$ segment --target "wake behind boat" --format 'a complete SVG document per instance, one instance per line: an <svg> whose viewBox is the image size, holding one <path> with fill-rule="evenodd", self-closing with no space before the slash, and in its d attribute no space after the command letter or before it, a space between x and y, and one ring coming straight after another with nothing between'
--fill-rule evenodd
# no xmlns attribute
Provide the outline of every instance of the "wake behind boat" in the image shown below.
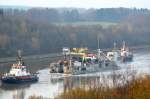
<svg viewBox="0 0 150 99"><path fill-rule="evenodd" d="M19 50L18 52L18 62L15 64L13 64L9 72L9 73L4 74L1 79L2 81L2 83L16 84L21 83L31 82L35 82L38 81L39 78L38 78L37 74L32 74L29 72L27 72L27 67L28 66L24 65L24 63L21 56L21 52Z"/></svg>

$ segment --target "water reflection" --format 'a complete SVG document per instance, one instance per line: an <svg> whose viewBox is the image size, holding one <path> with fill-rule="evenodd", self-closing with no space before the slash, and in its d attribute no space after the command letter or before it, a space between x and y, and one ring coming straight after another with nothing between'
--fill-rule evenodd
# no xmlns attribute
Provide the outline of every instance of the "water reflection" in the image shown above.
<svg viewBox="0 0 150 99"><path fill-rule="evenodd" d="M56 78L52 79L54 78L49 79L51 80L51 83L59 83L57 82L63 83L63 91L65 91L78 87L82 88L80 87L83 87L84 88L88 86L92 86L93 82L99 81L100 80L100 76L98 75L96 76L73 76L69 77L57 78L59 79Z"/></svg>
<svg viewBox="0 0 150 99"><path fill-rule="evenodd" d="M7 84L1 83L0 88L4 90L16 90L29 88L31 83L25 84Z"/></svg>
<svg viewBox="0 0 150 99"><path fill-rule="evenodd" d="M26 93L27 91L26 90L30 88L33 83L21 84L5 84L0 82L0 91L1 89L0 95L0 99L25 99Z"/></svg>
<svg viewBox="0 0 150 99"><path fill-rule="evenodd" d="M14 90L13 93L13 99L24 99L25 95L25 93L24 89L20 89L22 90Z"/></svg>

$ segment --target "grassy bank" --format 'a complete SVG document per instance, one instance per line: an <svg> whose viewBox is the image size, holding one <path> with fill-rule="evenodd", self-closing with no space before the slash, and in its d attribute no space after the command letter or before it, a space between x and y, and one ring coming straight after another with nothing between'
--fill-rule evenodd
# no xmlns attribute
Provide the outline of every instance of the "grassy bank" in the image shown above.
<svg viewBox="0 0 150 99"><path fill-rule="evenodd" d="M44 54L38 55L24 56L22 57L24 61L38 60L49 58L53 58L60 57L63 55L60 53L53 53L49 54ZM8 57L0 58L0 63L7 63L12 62L16 62L17 56L16 54L16 57Z"/></svg>
<svg viewBox="0 0 150 99"><path fill-rule="evenodd" d="M122 76L121 78L123 78L123 83L122 81L119 85L113 78L114 82L113 84L118 85L114 87L107 85L105 87L100 84L98 80L99 85L98 83L97 85L97 81L95 81L87 86L81 88L81 87L70 89L64 92L56 98L59 99L149 99L150 95L150 76L146 76L143 78L144 77L135 78L135 76L130 76L130 80L127 80L125 76ZM118 77L120 78L119 76L115 76Z"/></svg>

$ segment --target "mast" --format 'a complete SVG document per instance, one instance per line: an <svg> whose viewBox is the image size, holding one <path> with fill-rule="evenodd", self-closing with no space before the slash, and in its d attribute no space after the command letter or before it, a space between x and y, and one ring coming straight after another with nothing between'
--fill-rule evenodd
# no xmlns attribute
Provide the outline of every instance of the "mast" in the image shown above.
<svg viewBox="0 0 150 99"><path fill-rule="evenodd" d="M116 42L114 42L114 47L113 51L114 55L114 60L113 61L117 62L119 56L118 55L117 47L116 46Z"/></svg>
<svg viewBox="0 0 150 99"><path fill-rule="evenodd" d="M97 38L97 42L98 46L97 44L98 50L100 46L99 45L100 40L99 39L99 34L98 34Z"/></svg>
<svg viewBox="0 0 150 99"><path fill-rule="evenodd" d="M98 63L100 63L100 56L101 52L99 44L100 43L99 34L98 34L97 38L97 42L98 46L97 44L98 50L97 48L98 54L97 52L98 56Z"/></svg>
<svg viewBox="0 0 150 99"><path fill-rule="evenodd" d="M123 42L123 50L127 49L126 48L126 44L124 40Z"/></svg>
<svg viewBox="0 0 150 99"><path fill-rule="evenodd" d="M114 42L113 46L114 44L114 52L116 49L116 42Z"/></svg>
<svg viewBox="0 0 150 99"><path fill-rule="evenodd" d="M69 64L70 68L72 68L72 62L71 57L72 59L71 54L71 49L69 52L69 62L70 66Z"/></svg>
<svg viewBox="0 0 150 99"><path fill-rule="evenodd" d="M22 54L21 56L22 51L20 50L18 50L18 63L19 65L23 65Z"/></svg>

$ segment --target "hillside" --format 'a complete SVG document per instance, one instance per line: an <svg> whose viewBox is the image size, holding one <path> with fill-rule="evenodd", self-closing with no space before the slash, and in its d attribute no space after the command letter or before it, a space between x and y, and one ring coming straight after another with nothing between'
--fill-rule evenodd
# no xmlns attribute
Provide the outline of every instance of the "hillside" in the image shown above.
<svg viewBox="0 0 150 99"><path fill-rule="evenodd" d="M12 56L16 55L16 50L21 49L23 50L25 55L40 54L60 52L62 47L66 46L69 47L83 47L85 46L95 50L97 47L97 36L100 40L100 48L110 48L113 46L113 42L117 42L119 44L116 46L120 46L123 40L125 40L129 46L146 45L150 44L149 38L150 34L150 11L147 9L139 9L117 8L93 9L75 9L59 8L55 9L49 8L32 8L27 10L17 9L13 9L1 8L0 13L0 51L1 57Z"/></svg>

